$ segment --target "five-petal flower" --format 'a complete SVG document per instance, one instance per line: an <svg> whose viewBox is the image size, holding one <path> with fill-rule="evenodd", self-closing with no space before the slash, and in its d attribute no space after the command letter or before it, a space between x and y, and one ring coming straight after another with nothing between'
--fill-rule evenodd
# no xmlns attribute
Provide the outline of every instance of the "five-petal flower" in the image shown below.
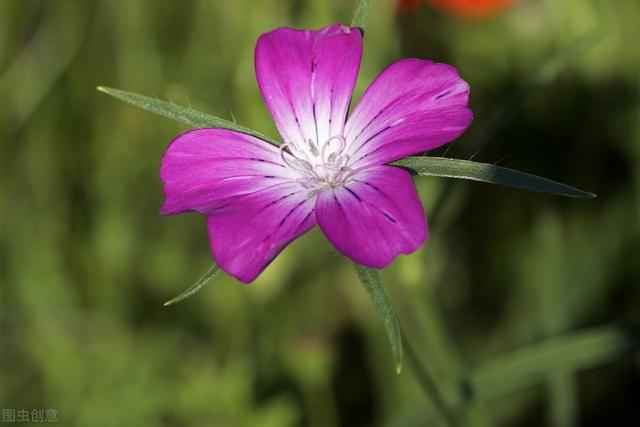
<svg viewBox="0 0 640 427"><path fill-rule="evenodd" d="M458 137L470 124L473 113L467 108L469 87L452 66L416 59L403 59L391 65L379 75L366 91L348 119L346 118L362 55L362 34L357 28L334 25L315 31L281 28L260 36L255 53L255 67L259 87L284 142L279 148L251 135L226 129L196 129L178 136L169 146L162 161L161 172L166 197L161 212L165 215L193 211L206 215L212 255L222 269L243 282L252 282L286 245L318 224L335 248L355 262L374 268L384 268L399 254L411 254L423 244L427 236L426 218L410 174L387 163L438 147Z"/></svg>

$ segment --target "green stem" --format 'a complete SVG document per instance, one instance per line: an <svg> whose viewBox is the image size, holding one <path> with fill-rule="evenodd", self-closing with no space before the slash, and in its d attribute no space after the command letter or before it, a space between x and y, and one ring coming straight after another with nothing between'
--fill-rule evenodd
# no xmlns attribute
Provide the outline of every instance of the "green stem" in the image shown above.
<svg viewBox="0 0 640 427"><path fill-rule="evenodd" d="M405 342L406 354L410 365L413 369L416 378L426 395L430 398L445 424L449 427L458 427L461 425L455 413L450 410L437 384L429 373L427 369L422 363L409 340L405 337Z"/></svg>
<svg viewBox="0 0 640 427"><path fill-rule="evenodd" d="M412 348L413 355L420 354L423 360L428 360L430 370L434 375L434 381L451 411L455 409L455 413L459 424L476 427L484 427L492 425L489 415L485 411L482 404L474 398L475 388L473 384L468 382L469 370L460 351L455 343L443 317L439 305L432 296L425 298L423 293L406 295L403 288L396 287L398 297L402 313L407 313L403 322L405 342L412 340L416 345ZM412 364L420 363L419 359Z"/></svg>
<svg viewBox="0 0 640 427"><path fill-rule="evenodd" d="M378 271L358 264L354 264L357 275L373 303L374 307L384 322L396 363L396 371L400 373L403 351L402 338L395 310L385 291ZM404 340L407 347L407 355L413 368L419 383L433 403L435 408L448 427L457 427L461 425L449 408L437 384L433 379L408 340L405 335Z"/></svg>

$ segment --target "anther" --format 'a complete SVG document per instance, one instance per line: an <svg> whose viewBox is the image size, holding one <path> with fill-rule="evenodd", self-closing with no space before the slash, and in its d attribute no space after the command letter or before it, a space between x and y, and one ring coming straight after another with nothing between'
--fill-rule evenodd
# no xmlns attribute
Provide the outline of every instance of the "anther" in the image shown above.
<svg viewBox="0 0 640 427"><path fill-rule="evenodd" d="M299 173L300 177L296 181L299 185L307 190L310 197L325 189L339 187L350 181L349 177L353 175L352 169L348 166L350 158L345 152L348 144L343 136L334 136L329 138L322 144L312 139L306 139L306 145L299 146L294 143L286 143L280 146L280 156L285 165Z"/></svg>
<svg viewBox="0 0 640 427"><path fill-rule="evenodd" d="M317 157L319 154L318 148L312 139L308 139L309 148L310 150L312 155Z"/></svg>

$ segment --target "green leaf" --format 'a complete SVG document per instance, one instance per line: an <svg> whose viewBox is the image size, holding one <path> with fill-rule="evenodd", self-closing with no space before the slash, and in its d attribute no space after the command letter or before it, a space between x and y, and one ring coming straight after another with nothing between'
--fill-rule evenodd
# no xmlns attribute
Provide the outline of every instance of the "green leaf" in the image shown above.
<svg viewBox="0 0 640 427"><path fill-rule="evenodd" d="M463 160L434 157L412 157L392 163L408 169L415 174L423 176L437 176L472 180L518 188L532 191L548 193L572 197L595 197L595 194L583 191L570 186L537 176L494 165ZM99 91L143 109L190 125L194 127L208 127L229 129L251 135L278 146L278 142L250 129L230 121L213 116L182 106L142 95L105 87L97 87ZM353 25L362 27L366 19L368 4L368 0L361 0L358 4Z"/></svg>
<svg viewBox="0 0 640 427"><path fill-rule="evenodd" d="M579 370L596 366L630 351L640 349L640 328L601 327L585 331L567 334L550 339L541 343L530 346L498 358L479 368L472 376L471 381L475 392L479 398L486 400L499 395L507 394L531 385L544 381L550 371L560 369L566 373L575 372Z"/></svg>
<svg viewBox="0 0 640 427"><path fill-rule="evenodd" d="M278 142L258 132L230 121L200 112L196 110L168 102L138 94L101 86L97 86L97 90L140 108L169 118L177 121L185 123L196 128L221 128L233 130L251 135L266 141L276 146L280 145Z"/></svg>
<svg viewBox="0 0 640 427"><path fill-rule="evenodd" d="M494 165L463 160L439 157L410 157L391 164L403 167L415 174L422 176L433 176L464 179L500 185L537 192L546 193L570 197L579 197L586 198L597 197L594 193L587 192L549 179L503 167Z"/></svg>
<svg viewBox="0 0 640 427"><path fill-rule="evenodd" d="M368 15L369 4L370 0L359 0L357 4L355 12L351 24L352 27L358 27L364 31Z"/></svg>
<svg viewBox="0 0 640 427"><path fill-rule="evenodd" d="M396 372L400 374L402 367L402 340L401 333L395 310L384 290L384 287L378 271L358 264L354 264L357 275L371 299L378 314L382 316L391 346L396 366Z"/></svg>
<svg viewBox="0 0 640 427"><path fill-rule="evenodd" d="M185 299L191 296L197 292L212 280L219 274L221 270L216 263L208 270L190 287L179 295L172 299L164 303L164 306L172 305Z"/></svg>
<svg viewBox="0 0 640 427"><path fill-rule="evenodd" d="M469 405L471 400L478 402L490 402L501 396L509 395L523 389L543 382L548 379L549 373L561 369L565 375L574 374L581 370L595 367L627 354L640 351L640 327L604 326L557 336L498 357L475 369L462 384L457 382L448 384L445 390L449 407L459 407L463 405ZM433 420L435 415L430 408L415 415L424 426Z"/></svg>

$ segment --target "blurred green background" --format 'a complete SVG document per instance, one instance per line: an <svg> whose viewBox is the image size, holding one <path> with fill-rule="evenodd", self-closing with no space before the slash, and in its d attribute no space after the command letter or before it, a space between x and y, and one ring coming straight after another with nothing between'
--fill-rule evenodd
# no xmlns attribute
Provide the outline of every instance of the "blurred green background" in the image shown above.
<svg viewBox="0 0 640 427"><path fill-rule="evenodd" d="M316 229L287 248L253 285L246 287L222 275L194 297L167 309L161 304L193 283L211 264L203 218L197 215L159 216L162 192L157 170L165 147L185 126L134 108L94 90L100 84L159 97L237 121L273 136L278 136L259 94L253 71L253 49L257 36L278 26L317 28L335 22L349 23L355 2L342 0L182 0L1 0L0 17L0 408L56 408L59 426L429 426L441 423L410 365L396 376L384 328L349 264L335 252ZM382 68L402 57L415 56L454 64L471 86L475 123L458 142L433 154L495 163L551 178L600 194L596 200L573 200L439 178L417 178L430 223L431 239L419 253L399 259L382 274L404 331L463 426L639 426L640 366L637 326L640 322L640 105L638 101L640 4L635 0L524 0L497 16L480 21L464 20L423 7L401 14L393 1L373 0L366 34L364 57L355 99Z"/></svg>

